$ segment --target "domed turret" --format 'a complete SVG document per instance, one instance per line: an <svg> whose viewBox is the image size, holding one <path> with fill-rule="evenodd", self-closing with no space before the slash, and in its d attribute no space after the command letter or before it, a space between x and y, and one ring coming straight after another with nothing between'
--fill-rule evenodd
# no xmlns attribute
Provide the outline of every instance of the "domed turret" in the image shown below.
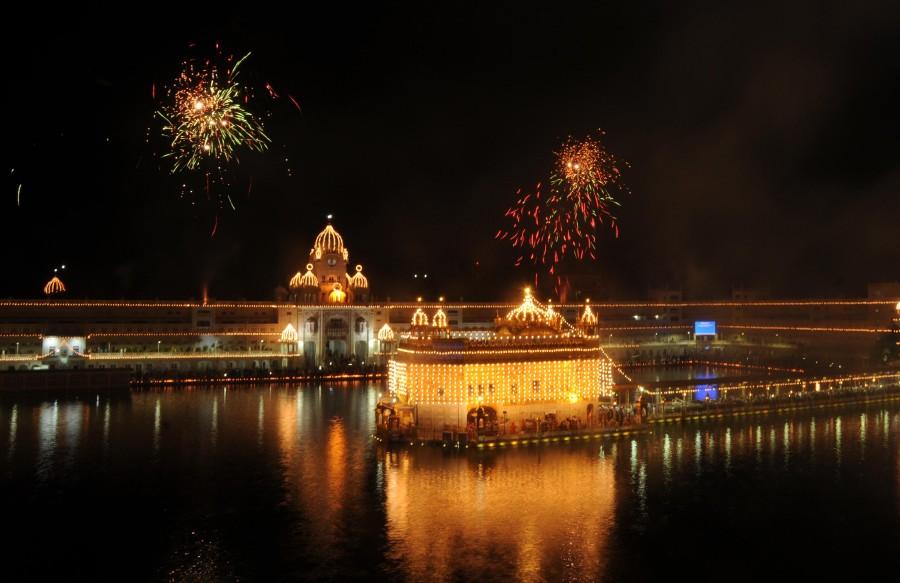
<svg viewBox="0 0 900 583"><path fill-rule="evenodd" d="M329 294L328 301L331 303L345 303L347 298L346 292L344 292L340 283L335 283L332 290Z"/></svg>
<svg viewBox="0 0 900 583"><path fill-rule="evenodd" d="M427 315L421 308L417 308L416 312L414 313L411 321L411 325L415 327L427 327L429 324L429 320Z"/></svg>
<svg viewBox="0 0 900 583"><path fill-rule="evenodd" d="M308 287L318 287L319 283L317 278L312 271L313 266L310 262L306 266L306 272L302 274L299 272L290 280L290 287L293 289Z"/></svg>
<svg viewBox="0 0 900 583"><path fill-rule="evenodd" d="M551 308L542 307L533 297L530 288L525 288L523 302L516 308L507 313L504 319L497 319L498 330L506 330L507 333L538 332L545 331L558 332L563 322L562 317Z"/></svg>
<svg viewBox="0 0 900 583"><path fill-rule="evenodd" d="M299 336L297 331L292 324L288 323L284 329L281 334L280 341L283 343L295 343L299 340Z"/></svg>
<svg viewBox="0 0 900 583"><path fill-rule="evenodd" d="M66 289L62 281L58 277L54 276L45 285L43 289L45 295L52 295L62 293L66 291Z"/></svg>
<svg viewBox="0 0 900 583"><path fill-rule="evenodd" d="M397 338L394 332L386 322L378 332L377 335L378 340L384 342L392 342Z"/></svg>
<svg viewBox="0 0 900 583"><path fill-rule="evenodd" d="M294 292L297 297L302 297L302 302L315 303L366 303L369 299L369 281L362 272L362 265L357 265L353 274L348 273L349 251L345 245L343 238L335 229L331 223L331 214L327 225L316 237L309 253L309 263L306 267L306 273L295 275L291 282L291 290L302 290Z"/></svg>
<svg viewBox="0 0 900 583"><path fill-rule="evenodd" d="M442 309L438 309L438 310L434 315L432 319L432 326L437 329L444 329L448 327L448 323L446 313Z"/></svg>
<svg viewBox="0 0 900 583"><path fill-rule="evenodd" d="M326 253L330 252L343 254L345 249L342 237L333 227L330 223L319 233L315 240L313 249L321 251L321 253Z"/></svg>
<svg viewBox="0 0 900 583"><path fill-rule="evenodd" d="M349 287L355 289L368 289L368 281L366 277L362 274L362 265L356 265L355 269L356 273L352 276L348 275L347 278Z"/></svg>
<svg viewBox="0 0 900 583"><path fill-rule="evenodd" d="M590 300L587 299L584 310L581 315L578 322L578 328L584 332L590 334L596 333L599 320L597 316L590 307Z"/></svg>

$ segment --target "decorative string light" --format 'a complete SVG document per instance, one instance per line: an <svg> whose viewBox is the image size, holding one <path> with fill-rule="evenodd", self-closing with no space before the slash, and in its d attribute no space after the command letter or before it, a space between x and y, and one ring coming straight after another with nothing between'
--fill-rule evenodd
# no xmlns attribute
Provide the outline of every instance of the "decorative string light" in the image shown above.
<svg viewBox="0 0 900 583"><path fill-rule="evenodd" d="M347 297L346 292L344 292L340 283L335 283L332 290L329 294L328 298L329 302L334 303L344 303Z"/></svg>
<svg viewBox="0 0 900 583"><path fill-rule="evenodd" d="M317 236L314 243L313 250L318 250L322 252L342 253L345 249L343 239L340 234L336 231L330 223Z"/></svg>
<svg viewBox="0 0 900 583"><path fill-rule="evenodd" d="M391 342L395 341L396 337L394 332L386 322L382 327L377 334L377 339L382 342Z"/></svg>
<svg viewBox="0 0 900 583"><path fill-rule="evenodd" d="M43 289L44 293L49 296L54 294L66 292L66 289L63 283L57 276L53 276L45 285Z"/></svg>
<svg viewBox="0 0 900 583"><path fill-rule="evenodd" d="M448 326L448 322L447 317L443 310L439 308L432 318L432 327L439 329L446 329Z"/></svg>
<svg viewBox="0 0 900 583"><path fill-rule="evenodd" d="M304 304L289 302L209 302L205 304L198 302L154 301L115 301L99 300L95 301L49 300L0 300L0 307L44 307L87 308L97 307L146 308L267 308L276 309L289 308L342 309L338 307L312 303ZM637 310L648 308L672 309L681 308L730 308L803 307L894 306L897 300L825 300L766 302L691 302L669 303L595 303L594 306L602 310L610 309ZM420 303L396 302L394 303L373 303L359 306L370 309L412 309L421 307L427 309L447 308L454 309L482 309L501 310L514 308L519 304L501 303ZM581 309L583 304L559 304L560 309ZM687 326L676 326L675 328L687 328ZM647 327L653 329L659 327Z"/></svg>
<svg viewBox="0 0 900 583"><path fill-rule="evenodd" d="M417 308L415 312L412 317L411 325L417 327L427 327L429 324L429 320L427 315L421 308Z"/></svg>
<svg viewBox="0 0 900 583"><path fill-rule="evenodd" d="M299 334L292 324L288 323L282 332L280 338L280 342L285 343L294 343L298 342L299 338Z"/></svg>
<svg viewBox="0 0 900 583"><path fill-rule="evenodd" d="M355 269L356 273L353 276L347 275L348 284L350 288L367 289L369 284L367 279L362 273L363 265L356 265Z"/></svg>
<svg viewBox="0 0 900 583"><path fill-rule="evenodd" d="M312 271L313 267L313 263L308 263L306 266L306 271L303 275L299 272L292 278L289 284L291 288L314 287L318 287L319 284L318 279Z"/></svg>

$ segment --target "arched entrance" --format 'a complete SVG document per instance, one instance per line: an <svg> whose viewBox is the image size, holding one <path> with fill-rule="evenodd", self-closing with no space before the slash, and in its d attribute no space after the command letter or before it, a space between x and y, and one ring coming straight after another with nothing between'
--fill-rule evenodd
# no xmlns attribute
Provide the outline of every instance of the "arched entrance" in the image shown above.
<svg viewBox="0 0 900 583"><path fill-rule="evenodd" d="M481 406L469 410L467 417L467 426L472 427L478 431L496 431L497 427L497 413L494 408L487 406Z"/></svg>

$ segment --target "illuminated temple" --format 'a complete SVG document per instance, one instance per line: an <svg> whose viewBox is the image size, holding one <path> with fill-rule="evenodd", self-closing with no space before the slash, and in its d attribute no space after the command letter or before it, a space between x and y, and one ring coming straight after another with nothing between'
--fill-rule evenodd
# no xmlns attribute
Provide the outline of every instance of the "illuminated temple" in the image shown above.
<svg viewBox="0 0 900 583"><path fill-rule="evenodd" d="M598 321L589 304L585 305L576 325L572 325L552 308L538 303L527 288L522 303L504 316L495 318L493 330L476 337L450 329L442 309L438 308L430 318L421 308L414 313L408 335L401 340L395 354L388 364L388 394L378 406L379 426L388 432L408 432L414 427L418 438L436 439L446 432L479 431L513 433L537 429L540 423L584 428L593 421L596 406L612 397L612 362L601 346L597 330Z"/></svg>
<svg viewBox="0 0 900 583"><path fill-rule="evenodd" d="M282 291L273 301L138 300L126 301L73 299L79 292L59 273L35 288L41 299L0 299L0 370L128 368L138 374L159 377L281 371L380 368L393 358L395 398L406 407L429 407L443 417L465 416L475 402L502 419L503 411L571 400L583 419L587 406L577 400L592 398L597 383L587 384L589 377L599 378L599 345L618 362L674 358L755 359L853 359L863 367L884 335L898 329L900 283L870 284L868 300L762 300L738 289L725 301L685 302L679 290L652 290L648 300L625 302L573 303L544 307L529 295L521 305L480 301L382 301L373 296L373 284L361 264L351 263L351 252L342 236L330 222L302 249L305 261L293 274L285 274ZM514 377L507 362L525 359L529 373ZM696 320L714 324L712 334L696 334Z"/></svg>

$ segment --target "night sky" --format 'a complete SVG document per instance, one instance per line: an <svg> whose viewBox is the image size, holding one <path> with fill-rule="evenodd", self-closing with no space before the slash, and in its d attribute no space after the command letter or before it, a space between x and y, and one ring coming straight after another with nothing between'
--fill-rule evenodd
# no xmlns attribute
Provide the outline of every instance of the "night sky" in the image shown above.
<svg viewBox="0 0 900 583"><path fill-rule="evenodd" d="M328 213L350 249L352 263L362 263L377 298L407 299L419 295L474 299L508 299L534 272L512 266L517 253L493 238L519 187L530 188L550 171L553 151L565 137L604 128L606 146L631 164L625 176L632 193L622 200L620 238L600 234L600 261L582 264L573 275L594 297L643 298L650 287L675 286L693 298L728 297L734 287L758 288L772 297L864 295L866 283L900 278L900 58L900 17L896 3L801 2L742 5L616 2L589 6L564 2L538 9L519 4L475 8L453 3L389 8L333 3L333 8L271 9L248 3L235 10L204 5L194 14L153 5L137 18L128 11L41 11L4 20L4 179L0 193L0 243L4 253L0 297L38 297L53 268L65 262L69 298L199 298L205 283L216 299L267 299L306 263L307 254ZM252 50L243 79L259 88L269 81L282 97L274 101L258 90L250 108L258 107L276 144L265 154L242 155L235 182L253 186L233 190L237 211L178 197L178 182L163 165L151 88L169 83L191 51L211 51L215 42L238 56ZM302 114L283 97L295 96Z"/></svg>

